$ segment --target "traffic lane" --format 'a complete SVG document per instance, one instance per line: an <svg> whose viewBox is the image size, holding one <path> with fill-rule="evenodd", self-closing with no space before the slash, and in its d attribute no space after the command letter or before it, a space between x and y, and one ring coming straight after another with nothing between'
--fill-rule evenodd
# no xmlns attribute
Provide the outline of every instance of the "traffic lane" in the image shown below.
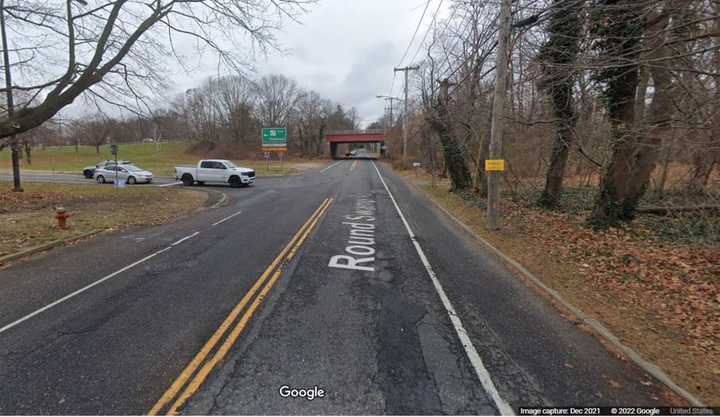
<svg viewBox="0 0 720 417"><path fill-rule="evenodd" d="M0 384L0 395L4 404L0 413L13 414L25 412L59 414L140 414L146 412L207 338L296 228L312 210L325 190L303 190L303 199L299 202L296 194L272 198L244 222L237 216L208 231L200 234L167 252L70 302L59 305L51 313L34 318L31 326L19 326L0 336L3 351L0 375L9 383ZM293 204L294 209L290 214L283 209Z"/></svg>
<svg viewBox="0 0 720 417"><path fill-rule="evenodd" d="M250 213L256 210L264 210L265 205L274 205L273 200L283 195L290 196L293 202L304 198L305 188L332 187L339 175L318 176L273 178L251 187L238 188L224 187L191 187L197 189L210 188L230 196L225 206L215 209L206 209L177 220L170 224L144 228L136 228L118 233L103 233L91 239L55 249L0 267L0 291L8 296L0 306L1 327L69 293L69 289L82 288L97 279L118 270L183 238L195 231L210 227L213 223L242 209ZM287 207L293 208L292 201Z"/></svg>
<svg viewBox="0 0 720 417"><path fill-rule="evenodd" d="M280 176L257 177L255 185L263 185L278 186L284 188L292 188L303 184L297 184L303 182L309 177L314 177L318 174L324 174L325 180L331 180L335 172L331 170L345 161L334 161L322 168L305 170L300 175ZM21 177L22 181L35 182L41 182L85 185L96 184L95 179L87 179L81 174L56 173L48 172L36 172L25 170L21 170ZM169 186L180 185L182 184L173 177L155 176L151 184L135 184L140 185ZM0 174L0 181L13 181L12 173L4 172ZM207 184L202 187L221 187L228 188L228 185L220 184L215 185L211 184Z"/></svg>
<svg viewBox="0 0 720 417"><path fill-rule="evenodd" d="M607 351L595 337L581 330L572 322L561 316L549 302L527 286L498 260L430 203L424 196L411 189L391 171L380 167L382 173L425 251L471 337L501 393L513 406L534 405L628 405L649 406L670 405L664 394L667 390L635 365L622 360Z"/></svg>
<svg viewBox="0 0 720 417"><path fill-rule="evenodd" d="M312 236L301 250L299 259L281 279L272 297L267 300L262 317L256 319L224 365L191 400L182 413L192 414L495 414L496 410L480 385L405 230L369 162L358 162L358 166L338 185L334 202ZM366 247L373 248L375 261L360 264L375 269L370 271L328 267L333 256L346 254L352 230L363 227L360 223L374 225L372 236L365 232ZM312 400L281 397L279 390L283 387L324 389L326 396ZM360 212L372 210L373 221Z"/></svg>
<svg viewBox="0 0 720 417"><path fill-rule="evenodd" d="M34 182L62 183L67 184L93 184L96 182L92 179L87 179L80 174L76 175L75 174L33 173L25 171L21 171L21 181ZM6 181L10 182L13 181L13 174L0 173L0 181Z"/></svg>
<svg viewBox="0 0 720 417"><path fill-rule="evenodd" d="M260 189L225 190L228 196L227 205L216 209L202 209L192 214L180 218L172 223L144 228L132 228L121 232L103 233L92 238L41 253L32 257L20 260L4 266L0 270L0 291L3 301L0 305L0 328L66 295L153 253L195 232L209 227L215 222L242 209L248 211L255 204L263 204L262 199L273 199L272 191Z"/></svg>
<svg viewBox="0 0 720 417"><path fill-rule="evenodd" d="M49 183L57 183L75 185L92 185L97 184L95 180L86 178L81 174L51 173L41 173L25 171L21 171L21 181ZM159 186L178 183L175 179L170 177L154 177L152 182L148 184L142 183L135 185L146 186ZM0 181L13 181L13 178L12 174L6 173L0 173ZM110 184L106 184L106 186L111 186Z"/></svg>

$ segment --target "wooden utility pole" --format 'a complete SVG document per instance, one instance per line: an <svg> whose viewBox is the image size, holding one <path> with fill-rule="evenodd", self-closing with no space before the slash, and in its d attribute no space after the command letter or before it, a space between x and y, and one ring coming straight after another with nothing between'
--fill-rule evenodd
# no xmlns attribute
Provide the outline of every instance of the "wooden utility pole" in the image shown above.
<svg viewBox="0 0 720 417"><path fill-rule="evenodd" d="M384 99L385 101L389 102L389 128L392 128L392 124L394 123L393 116L393 101L399 101L403 100L397 97L378 95L377 94L376 98ZM386 120L386 122L386 127L388 124Z"/></svg>
<svg viewBox="0 0 720 417"><path fill-rule="evenodd" d="M6 103L8 120L12 120L14 113L14 104L12 90L11 69L9 55L9 46L7 41L6 26L4 12L4 0L0 0L0 35L2 39L4 71L6 88ZM10 138L12 160L13 180L14 186L13 191L18 192L22 192L19 162L19 142L14 134Z"/></svg>
<svg viewBox="0 0 720 417"><path fill-rule="evenodd" d="M508 71L508 48L510 31L511 9L511 0L501 0L501 6L499 22L499 36L496 55L496 79L494 92L491 127L491 138L489 146L489 160L498 160L502 158L502 145ZM493 169L488 172L487 223L490 230L498 230L498 205L500 193L500 179L503 171Z"/></svg>
<svg viewBox="0 0 720 417"><path fill-rule="evenodd" d="M407 149L408 121L408 72L412 70L418 70L419 66L409 66L401 68L394 68L394 72L404 72L404 103L403 126L403 132L402 155L402 164L404 168L406 166L407 154Z"/></svg>
<svg viewBox="0 0 720 417"><path fill-rule="evenodd" d="M397 97L388 96L382 95L376 95L376 98L384 99L385 101L389 102L389 122L387 119L385 122L385 136L387 136L389 131L392 129L394 121L393 110L393 101L401 101L401 99ZM387 151L384 152L387 153ZM387 155L382 155L385 156Z"/></svg>

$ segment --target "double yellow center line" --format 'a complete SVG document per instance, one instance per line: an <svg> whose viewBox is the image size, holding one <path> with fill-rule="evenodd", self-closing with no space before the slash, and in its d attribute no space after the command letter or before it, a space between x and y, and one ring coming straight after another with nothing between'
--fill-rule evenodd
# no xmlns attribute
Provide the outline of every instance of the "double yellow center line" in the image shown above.
<svg viewBox="0 0 720 417"><path fill-rule="evenodd" d="M307 220L239 302L233 309L215 332L148 413L148 415L157 415L163 413L167 415L176 415L179 409L200 387L212 370L227 354L259 306L282 274L281 266L283 262L292 260L299 248L305 241L319 220L333 201L333 198L326 198L323 202ZM228 334L228 331L244 309L244 314ZM215 348L224 336L224 341L216 350ZM265 284L259 294L255 295L263 284ZM248 309L244 307L253 300ZM213 357L209 355L214 351ZM270 277L269 282L265 282Z"/></svg>
<svg viewBox="0 0 720 417"><path fill-rule="evenodd" d="M351 165L350 170L350 171L354 170L358 162L356 159Z"/></svg>

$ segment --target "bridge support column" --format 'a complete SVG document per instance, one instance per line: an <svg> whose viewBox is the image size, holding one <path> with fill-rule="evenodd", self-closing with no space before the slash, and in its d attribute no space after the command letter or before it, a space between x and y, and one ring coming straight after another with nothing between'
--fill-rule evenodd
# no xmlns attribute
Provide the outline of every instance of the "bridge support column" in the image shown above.
<svg viewBox="0 0 720 417"><path fill-rule="evenodd" d="M338 144L336 143L330 143L330 150L331 158L333 159L337 159L338 157L337 152Z"/></svg>

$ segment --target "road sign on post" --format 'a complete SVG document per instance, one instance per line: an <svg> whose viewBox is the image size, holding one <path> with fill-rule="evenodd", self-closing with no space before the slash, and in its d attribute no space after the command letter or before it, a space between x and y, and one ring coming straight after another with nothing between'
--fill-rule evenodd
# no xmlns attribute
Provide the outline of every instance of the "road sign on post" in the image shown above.
<svg viewBox="0 0 720 417"><path fill-rule="evenodd" d="M489 159L485 160L485 171L490 172L500 172L505 171L505 166L504 162L506 162L502 159Z"/></svg>
<svg viewBox="0 0 720 417"><path fill-rule="evenodd" d="M111 144L111 154L114 155L115 163L114 167L115 173L115 179L113 183L115 190L117 190L118 186L118 157L117 159L118 153L118 148L116 144Z"/></svg>
<svg viewBox="0 0 720 417"><path fill-rule="evenodd" d="M263 151L268 152L287 152L287 132L286 128L262 128L262 147Z"/></svg>

